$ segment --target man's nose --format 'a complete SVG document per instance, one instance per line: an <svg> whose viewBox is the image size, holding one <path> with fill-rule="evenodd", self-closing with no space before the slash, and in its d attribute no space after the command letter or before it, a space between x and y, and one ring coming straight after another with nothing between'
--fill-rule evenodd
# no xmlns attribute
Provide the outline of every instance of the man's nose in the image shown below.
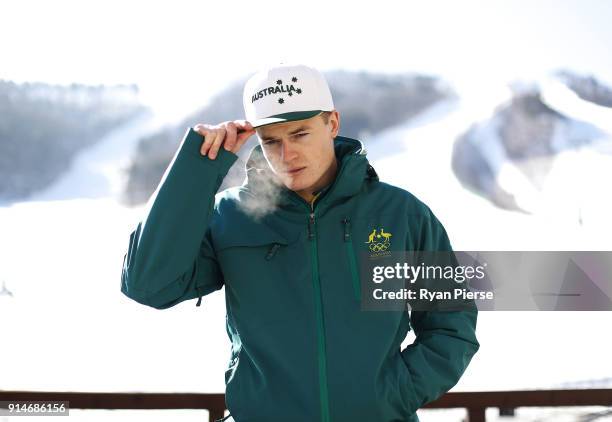
<svg viewBox="0 0 612 422"><path fill-rule="evenodd" d="M289 162L296 158L297 156L297 152L294 146L295 145L292 145L290 141L283 140L282 145L281 157L284 162Z"/></svg>

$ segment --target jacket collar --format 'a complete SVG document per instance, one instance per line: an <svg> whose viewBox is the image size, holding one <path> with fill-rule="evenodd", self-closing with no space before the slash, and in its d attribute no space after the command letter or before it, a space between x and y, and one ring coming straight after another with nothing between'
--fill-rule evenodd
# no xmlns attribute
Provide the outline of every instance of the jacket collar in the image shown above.
<svg viewBox="0 0 612 422"><path fill-rule="evenodd" d="M360 140L338 135L334 139L335 156L338 161L338 168L336 176L333 182L322 190L317 199L317 207L323 203L329 205L337 201L353 196L359 192L366 179L379 180L373 167L369 164L363 144ZM246 164L246 178L242 186L255 195L266 195L271 198L269 191L274 190L279 194L272 195L279 206L300 207L308 206L307 202L298 195L281 184L270 169L264 157L260 143L252 149Z"/></svg>

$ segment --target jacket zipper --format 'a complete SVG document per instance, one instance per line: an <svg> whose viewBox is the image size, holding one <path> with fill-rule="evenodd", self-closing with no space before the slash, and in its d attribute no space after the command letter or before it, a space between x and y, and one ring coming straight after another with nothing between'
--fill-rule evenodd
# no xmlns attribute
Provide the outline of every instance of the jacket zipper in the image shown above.
<svg viewBox="0 0 612 422"><path fill-rule="evenodd" d="M314 204L317 198L323 192L319 191L312 200L309 205L308 234L308 239L311 244L312 277L317 323L317 342L318 356L319 378L319 387L321 410L321 422L331 422L329 410L329 398L328 393L327 370L325 332L322 304L322 298L318 266L318 253L316 235L316 214L314 208ZM290 192L293 198L308 208L308 204L303 198L293 191ZM344 172L345 166L341 166L335 179L339 179ZM333 190L333 184L329 191Z"/></svg>
<svg viewBox="0 0 612 422"><path fill-rule="evenodd" d="M317 343L318 355L319 385L321 412L321 422L330 422L327 377L327 370L325 337L324 333L325 331L322 304L322 299L320 281L318 267L318 254L316 234L316 216L314 206L315 197L310 204L310 211L308 225L308 238L311 244L312 279L317 322Z"/></svg>
<svg viewBox="0 0 612 422"><path fill-rule="evenodd" d="M350 231L350 219L351 218L347 217L342 220L344 224L344 242L346 246L346 252L349 262L353 287L354 295L356 300L359 300L360 298L359 277L355 257L353 244Z"/></svg>

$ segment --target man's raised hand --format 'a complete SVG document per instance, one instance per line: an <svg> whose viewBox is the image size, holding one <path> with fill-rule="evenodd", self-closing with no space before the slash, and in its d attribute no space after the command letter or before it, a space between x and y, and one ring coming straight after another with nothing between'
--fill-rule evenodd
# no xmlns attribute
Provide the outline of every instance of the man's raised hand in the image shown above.
<svg viewBox="0 0 612 422"><path fill-rule="evenodd" d="M227 150L236 154L248 139L251 136L257 132L247 120L235 120L233 121L227 121L216 125L202 124L196 124L192 129L204 137L204 141L200 149L201 154L204 156L208 155L209 159L215 159L221 146Z"/></svg>

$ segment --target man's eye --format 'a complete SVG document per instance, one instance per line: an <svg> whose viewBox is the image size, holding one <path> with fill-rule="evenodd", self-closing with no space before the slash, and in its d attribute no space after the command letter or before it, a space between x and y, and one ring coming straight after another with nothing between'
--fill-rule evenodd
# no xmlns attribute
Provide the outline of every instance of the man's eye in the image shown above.
<svg viewBox="0 0 612 422"><path fill-rule="evenodd" d="M301 137L306 135L309 133L300 133L296 135L299 137Z"/></svg>
<svg viewBox="0 0 612 422"><path fill-rule="evenodd" d="M264 142L264 145L269 146L279 143L278 142L277 140L271 140L269 141Z"/></svg>

